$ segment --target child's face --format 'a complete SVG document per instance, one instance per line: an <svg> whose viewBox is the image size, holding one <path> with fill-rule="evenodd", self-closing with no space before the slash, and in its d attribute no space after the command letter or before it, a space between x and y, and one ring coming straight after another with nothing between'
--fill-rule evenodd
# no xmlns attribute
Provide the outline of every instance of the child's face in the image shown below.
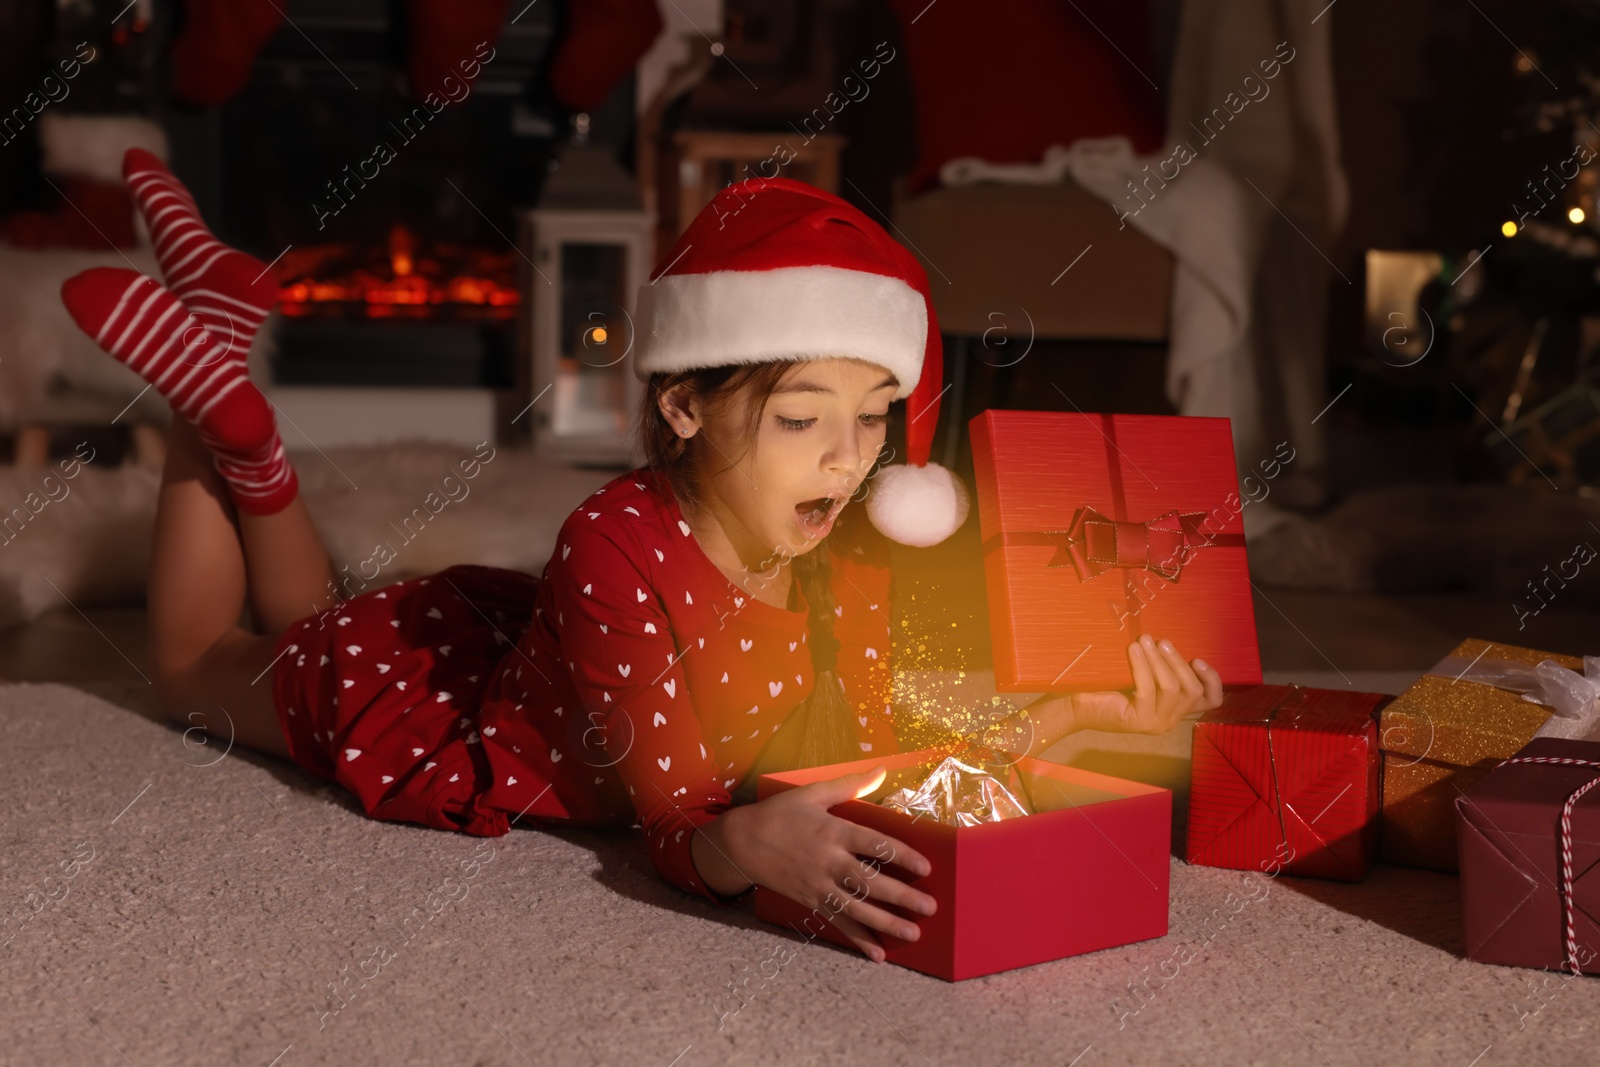
<svg viewBox="0 0 1600 1067"><path fill-rule="evenodd" d="M898 383L883 367L852 358L830 358L799 363L785 375L767 401L748 449L738 447L749 425L749 399L743 397L705 414L701 429L709 446L701 453L709 459L704 480L708 497L730 539L747 562L804 554L823 539L876 460L886 437L887 410ZM738 456L730 469L728 459Z"/></svg>

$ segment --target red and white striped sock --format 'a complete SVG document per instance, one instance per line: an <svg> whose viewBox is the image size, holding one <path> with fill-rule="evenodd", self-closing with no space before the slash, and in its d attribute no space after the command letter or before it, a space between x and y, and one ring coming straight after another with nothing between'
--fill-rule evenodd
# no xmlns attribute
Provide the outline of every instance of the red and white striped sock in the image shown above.
<svg viewBox="0 0 1600 1067"><path fill-rule="evenodd" d="M176 413L195 425L203 442L210 448L236 506L251 514L272 514L285 508L297 494L297 478L286 458L270 405L247 377L242 359L233 358L171 292L149 277L121 268L93 268L68 279L62 286L62 301L78 325L110 354L142 377L167 399Z"/></svg>
<svg viewBox="0 0 1600 1067"><path fill-rule="evenodd" d="M226 356L244 361L257 331L277 301L277 285L264 263L219 241L204 224L191 194L158 158L144 149L132 148L124 155L123 176L150 230L155 254L168 288L202 321Z"/></svg>

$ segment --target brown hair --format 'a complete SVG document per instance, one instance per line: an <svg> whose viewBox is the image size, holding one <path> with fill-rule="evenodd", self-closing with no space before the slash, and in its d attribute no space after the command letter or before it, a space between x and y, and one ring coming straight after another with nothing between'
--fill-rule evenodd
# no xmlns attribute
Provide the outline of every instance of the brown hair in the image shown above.
<svg viewBox="0 0 1600 1067"><path fill-rule="evenodd" d="M765 746L739 797L747 800L760 772L840 763L859 755L854 716L836 669L839 644L833 633L834 607L831 585L830 541L839 534L835 531L805 554L790 558L791 572L808 606L807 639L814 670L813 691L804 703L793 711ZM693 507L703 498L692 441L677 434L659 409L658 398L672 389L682 389L706 408L716 409L744 394L750 411L738 449L724 454L730 466L753 445L768 398L796 361L774 361L651 375L645 401L640 410L637 429L650 468L663 474L679 500Z"/></svg>

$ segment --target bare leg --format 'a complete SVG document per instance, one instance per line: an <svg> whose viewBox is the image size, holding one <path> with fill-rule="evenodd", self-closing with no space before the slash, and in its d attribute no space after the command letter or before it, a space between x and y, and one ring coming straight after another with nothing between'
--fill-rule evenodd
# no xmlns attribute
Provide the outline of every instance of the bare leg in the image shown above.
<svg viewBox="0 0 1600 1067"><path fill-rule="evenodd" d="M237 516L208 451L188 422L176 417L170 428L158 510L148 598L151 645L160 696L174 719L262 752L287 755L273 703L270 670L276 637L291 623L332 602L327 590L332 568L301 500L275 516ZM255 617L267 632L259 636L238 625L247 591L251 594Z"/></svg>

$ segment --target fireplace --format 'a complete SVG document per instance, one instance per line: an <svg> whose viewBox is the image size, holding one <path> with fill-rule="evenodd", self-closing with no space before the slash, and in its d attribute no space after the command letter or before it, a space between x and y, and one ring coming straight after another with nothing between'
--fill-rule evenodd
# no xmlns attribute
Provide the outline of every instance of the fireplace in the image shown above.
<svg viewBox="0 0 1600 1067"><path fill-rule="evenodd" d="M515 5L498 39L483 46L481 70L464 99L432 114L409 95L403 82L404 4L385 0L343 0L336 5L299 0L284 4L288 20L257 58L244 91L213 112L171 117L174 166L192 185L220 237L271 263L280 287L280 317L272 366L275 387L370 388L417 387L493 390L496 410L514 412L526 403L529 357L524 346L532 269L514 243L518 215L536 203L566 119L540 86L558 15L550 5ZM595 128L620 145L631 136L632 84L629 80L596 115Z"/></svg>

